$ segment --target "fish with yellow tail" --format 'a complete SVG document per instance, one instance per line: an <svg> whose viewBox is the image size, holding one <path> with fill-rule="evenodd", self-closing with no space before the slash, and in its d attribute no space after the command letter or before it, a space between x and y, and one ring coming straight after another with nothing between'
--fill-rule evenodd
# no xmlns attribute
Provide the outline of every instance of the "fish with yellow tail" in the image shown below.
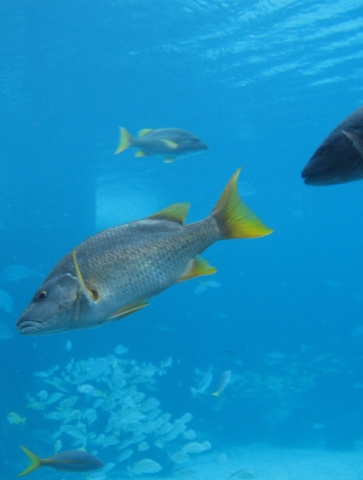
<svg viewBox="0 0 363 480"><path fill-rule="evenodd" d="M120 127L120 141L115 154L118 154L131 147L137 147L138 149L135 154L136 157L150 156L154 155L163 157L165 163L173 162L176 158L207 149L209 147L192 133L182 129L177 128L149 129L140 129L138 138L133 138L125 128Z"/></svg>
<svg viewBox="0 0 363 480"><path fill-rule="evenodd" d="M62 452L47 458L41 458L36 455L27 448L21 445L20 447L30 460L30 465L25 470L18 474L18 476L23 476L28 474L40 467L50 467L57 470L73 472L86 472L96 470L101 468L105 465L102 461L93 455L85 451L77 450Z"/></svg>
<svg viewBox="0 0 363 480"><path fill-rule="evenodd" d="M17 321L17 328L20 333L26 335L40 335L57 333L62 331L95 327L121 319L142 309L148 305L148 300L176 283L204 275L216 273L216 269L198 255L215 242L224 239L262 237L272 232L242 201L238 194L237 185L240 168L229 181L211 214L207 218L195 223L183 225L190 204L184 203L174 204L157 213L142 220L127 223L103 231L87 239L64 256L45 279L28 306Z"/></svg>
<svg viewBox="0 0 363 480"><path fill-rule="evenodd" d="M223 372L219 379L217 388L216 392L212 393L213 396L215 396L219 398L221 393L222 393L230 381L231 377L231 371L228 370L228 371Z"/></svg>

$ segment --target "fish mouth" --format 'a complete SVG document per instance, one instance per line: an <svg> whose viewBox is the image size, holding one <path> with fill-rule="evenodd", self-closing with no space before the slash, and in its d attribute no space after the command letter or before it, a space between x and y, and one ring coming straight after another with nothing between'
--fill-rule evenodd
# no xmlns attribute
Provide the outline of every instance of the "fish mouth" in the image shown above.
<svg viewBox="0 0 363 480"><path fill-rule="evenodd" d="M23 335L40 335L45 334L41 331L44 327L44 322L43 322L36 320L29 320L25 319L17 322L16 327L19 332Z"/></svg>

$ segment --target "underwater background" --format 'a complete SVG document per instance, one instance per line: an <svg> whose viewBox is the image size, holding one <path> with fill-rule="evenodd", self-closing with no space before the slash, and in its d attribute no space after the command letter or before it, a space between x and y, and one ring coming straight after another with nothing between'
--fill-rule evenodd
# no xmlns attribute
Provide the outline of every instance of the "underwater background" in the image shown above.
<svg viewBox="0 0 363 480"><path fill-rule="evenodd" d="M114 350L122 343L123 368L157 366L153 374L138 390L161 401L159 408L176 419L189 412L193 417L188 424L199 442L211 442L204 462L226 470L209 478L229 478L231 470L249 468L260 478L299 478L258 472L258 464L228 467L229 451L258 445L273 449L357 453L359 460L353 478L363 478L363 372L362 181L327 187L307 187L301 179L301 170L329 132L363 102L363 34L362 1L226 0L51 0L1 0L0 9L1 200L0 205L0 366L0 460L3 479L14 478L27 464L18 444L25 445L41 456L53 455L56 438L61 438L64 451L78 446L71 435L54 436L62 424L43 415L57 409L51 402L39 410L29 407L42 389L50 395L61 390L65 399L77 393L77 386L60 390L35 372L69 372L75 362L114 362L118 357ZM22 337L15 329L15 322L32 297L44 277L67 251L99 230L150 215L174 202L191 202L188 223L207 217L232 173L241 166L239 190L245 202L275 233L262 239L217 242L202 255L219 270L216 275L178 284L152 300L149 307L122 321L100 328L40 337ZM114 156L121 125L134 134L142 128L178 127L192 132L209 145L209 149L165 165L159 157L134 158L133 149ZM142 456L138 450L127 460L116 462L116 446L98 447L89 440L86 448L116 466L96 479L138 475L131 468ZM181 434L173 445L147 454L164 468L156 476L175 475L176 469L189 468L182 474L199 477L192 464L197 455L178 463L170 459L182 444ZM233 373L219 400L212 395L224 371ZM69 478L73 475L42 469L31 475L51 479ZM191 395L207 371L213 375L209 388L197 395ZM87 429L98 435L104 433L103 412ZM78 392L77 409L91 408L90 399ZM94 386L104 391L104 370L92 380ZM10 411L27 418L24 423L9 423ZM151 445L158 435L148 432L146 439Z"/></svg>

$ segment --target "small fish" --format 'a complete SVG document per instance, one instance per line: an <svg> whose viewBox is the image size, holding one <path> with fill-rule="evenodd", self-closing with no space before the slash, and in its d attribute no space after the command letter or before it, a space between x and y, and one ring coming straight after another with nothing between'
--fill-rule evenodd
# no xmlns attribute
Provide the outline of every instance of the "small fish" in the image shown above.
<svg viewBox="0 0 363 480"><path fill-rule="evenodd" d="M263 237L273 231L262 223L242 201L238 195L237 184L240 168L231 178L211 214L203 220L187 225L183 225L189 205L185 203L173 205L145 219L121 225L101 232L87 239L61 259L39 288L29 305L18 319L17 328L23 335L41 335L61 332L68 330L94 327L121 319L148 306L148 300L176 283L203 275L215 274L216 269L198 255L215 242L222 239Z"/></svg>
<svg viewBox="0 0 363 480"><path fill-rule="evenodd" d="M77 387L78 392L83 393L92 397L106 397L107 393L97 389L91 385L89 384L82 384Z"/></svg>
<svg viewBox="0 0 363 480"><path fill-rule="evenodd" d="M222 285L220 282L211 280L213 281L201 281L194 291L195 295L199 295L203 293L209 288L218 288L222 286Z"/></svg>
<svg viewBox="0 0 363 480"><path fill-rule="evenodd" d="M121 344L119 344L115 349L115 354L120 355L120 356L126 354L127 354L129 349Z"/></svg>
<svg viewBox="0 0 363 480"><path fill-rule="evenodd" d="M56 402L61 399L64 395L65 394L58 392L56 392L49 396L49 397L46 402L49 405Z"/></svg>
<svg viewBox="0 0 363 480"><path fill-rule="evenodd" d="M96 470L103 467L104 463L99 459L93 455L85 451L77 450L62 452L45 459L39 457L22 445L21 448L28 457L31 463L24 471L18 474L18 476L23 476L30 473L40 467L45 466L58 470L73 472L86 472Z"/></svg>
<svg viewBox="0 0 363 480"><path fill-rule="evenodd" d="M54 447L55 454L58 454L60 451L62 447L62 443L60 439L59 439L55 442Z"/></svg>
<svg viewBox="0 0 363 480"><path fill-rule="evenodd" d="M120 143L115 153L117 154L133 146L139 148L135 155L136 157L156 155L164 157L166 163L173 162L177 157L207 149L209 147L197 137L188 131L176 128L169 128L153 130L154 129L144 129L139 131L139 138L133 138L125 128L120 128Z"/></svg>
<svg viewBox="0 0 363 480"><path fill-rule="evenodd" d="M5 291L2 289L0 289L0 308L1 308L7 313L13 313L14 311L14 306L12 297Z"/></svg>
<svg viewBox="0 0 363 480"><path fill-rule="evenodd" d="M217 391L211 394L214 396L218 397L220 397L220 395L226 387L230 381L231 377L231 371L227 370L229 371L225 371L220 377L218 383Z"/></svg>
<svg viewBox="0 0 363 480"><path fill-rule="evenodd" d="M160 464L151 459L142 459L134 463L133 467L128 467L129 473L132 474L140 475L144 473L156 473L162 470L162 468Z"/></svg>
<svg viewBox="0 0 363 480"><path fill-rule="evenodd" d="M68 352L72 350L72 344L71 340L68 340L65 345L65 350L68 351Z"/></svg>
<svg viewBox="0 0 363 480"><path fill-rule="evenodd" d="M231 472L231 474L229 478L240 479L253 479L257 478L257 475L255 473L248 469L242 469L235 472Z"/></svg>
<svg viewBox="0 0 363 480"><path fill-rule="evenodd" d="M170 456L171 461L177 464L181 464L187 462L191 460L191 458L188 454L187 452L182 451L178 451L176 452Z"/></svg>
<svg viewBox="0 0 363 480"><path fill-rule="evenodd" d="M32 276L37 276L44 277L44 274L40 272L41 268L40 266L35 269L32 269L25 265L19 264L13 264L6 267L0 272L0 280L10 282L18 282L22 280L26 279Z"/></svg>
<svg viewBox="0 0 363 480"><path fill-rule="evenodd" d="M18 425L20 424L25 425L26 420L26 416L22 418L21 416L14 412L10 412L7 416L7 419L10 424L14 424Z"/></svg>
<svg viewBox="0 0 363 480"><path fill-rule="evenodd" d="M210 385L212 381L213 377L213 375L211 372L207 371L208 372L205 372L197 387L195 388L191 387L191 391L193 398L197 396L197 395L205 392Z"/></svg>
<svg viewBox="0 0 363 480"><path fill-rule="evenodd" d="M307 185L321 186L344 183L361 179L363 178L363 106L361 106L347 117L335 128L331 132L325 139L312 156L302 172L302 177Z"/></svg>
<svg viewBox="0 0 363 480"><path fill-rule="evenodd" d="M181 450L186 453L200 453L206 450L205 445L202 444L198 442L191 442L183 446Z"/></svg>

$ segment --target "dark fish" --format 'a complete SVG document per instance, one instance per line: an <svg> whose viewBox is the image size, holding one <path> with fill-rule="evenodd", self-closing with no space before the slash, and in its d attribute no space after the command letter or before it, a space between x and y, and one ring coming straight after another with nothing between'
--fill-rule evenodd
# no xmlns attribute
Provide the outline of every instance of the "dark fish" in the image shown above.
<svg viewBox="0 0 363 480"><path fill-rule="evenodd" d="M216 269L198 255L216 241L225 239L262 237L273 232L241 201L237 190L238 170L231 178L211 214L203 220L187 225L183 225L189 205L185 203L173 205L145 219L132 222L108 229L87 239L64 257L52 270L18 320L17 329L24 335L40 335L97 326L123 318L147 306L149 299L176 283L203 275L215 274Z"/></svg>
<svg viewBox="0 0 363 480"><path fill-rule="evenodd" d="M164 157L166 163L172 162L177 157L207 149L209 147L197 137L188 131L176 128L169 128L153 130L151 129L144 129L139 131L139 138L132 137L125 128L120 128L120 143L115 153L117 154L129 148L134 146L139 149L135 155L136 157L157 155Z"/></svg>
<svg viewBox="0 0 363 480"><path fill-rule="evenodd" d="M57 454L45 459L39 457L23 446L19 447L23 450L28 457L31 463L24 471L18 474L18 476L23 476L43 466L47 466L57 470L73 472L86 472L96 470L101 468L105 465L102 461L93 455L87 452L78 450L63 452Z"/></svg>
<svg viewBox="0 0 363 480"><path fill-rule="evenodd" d="M301 173L306 184L316 186L320 186L344 183L361 179L363 178L363 106L361 106L341 122L327 137L315 152Z"/></svg>

